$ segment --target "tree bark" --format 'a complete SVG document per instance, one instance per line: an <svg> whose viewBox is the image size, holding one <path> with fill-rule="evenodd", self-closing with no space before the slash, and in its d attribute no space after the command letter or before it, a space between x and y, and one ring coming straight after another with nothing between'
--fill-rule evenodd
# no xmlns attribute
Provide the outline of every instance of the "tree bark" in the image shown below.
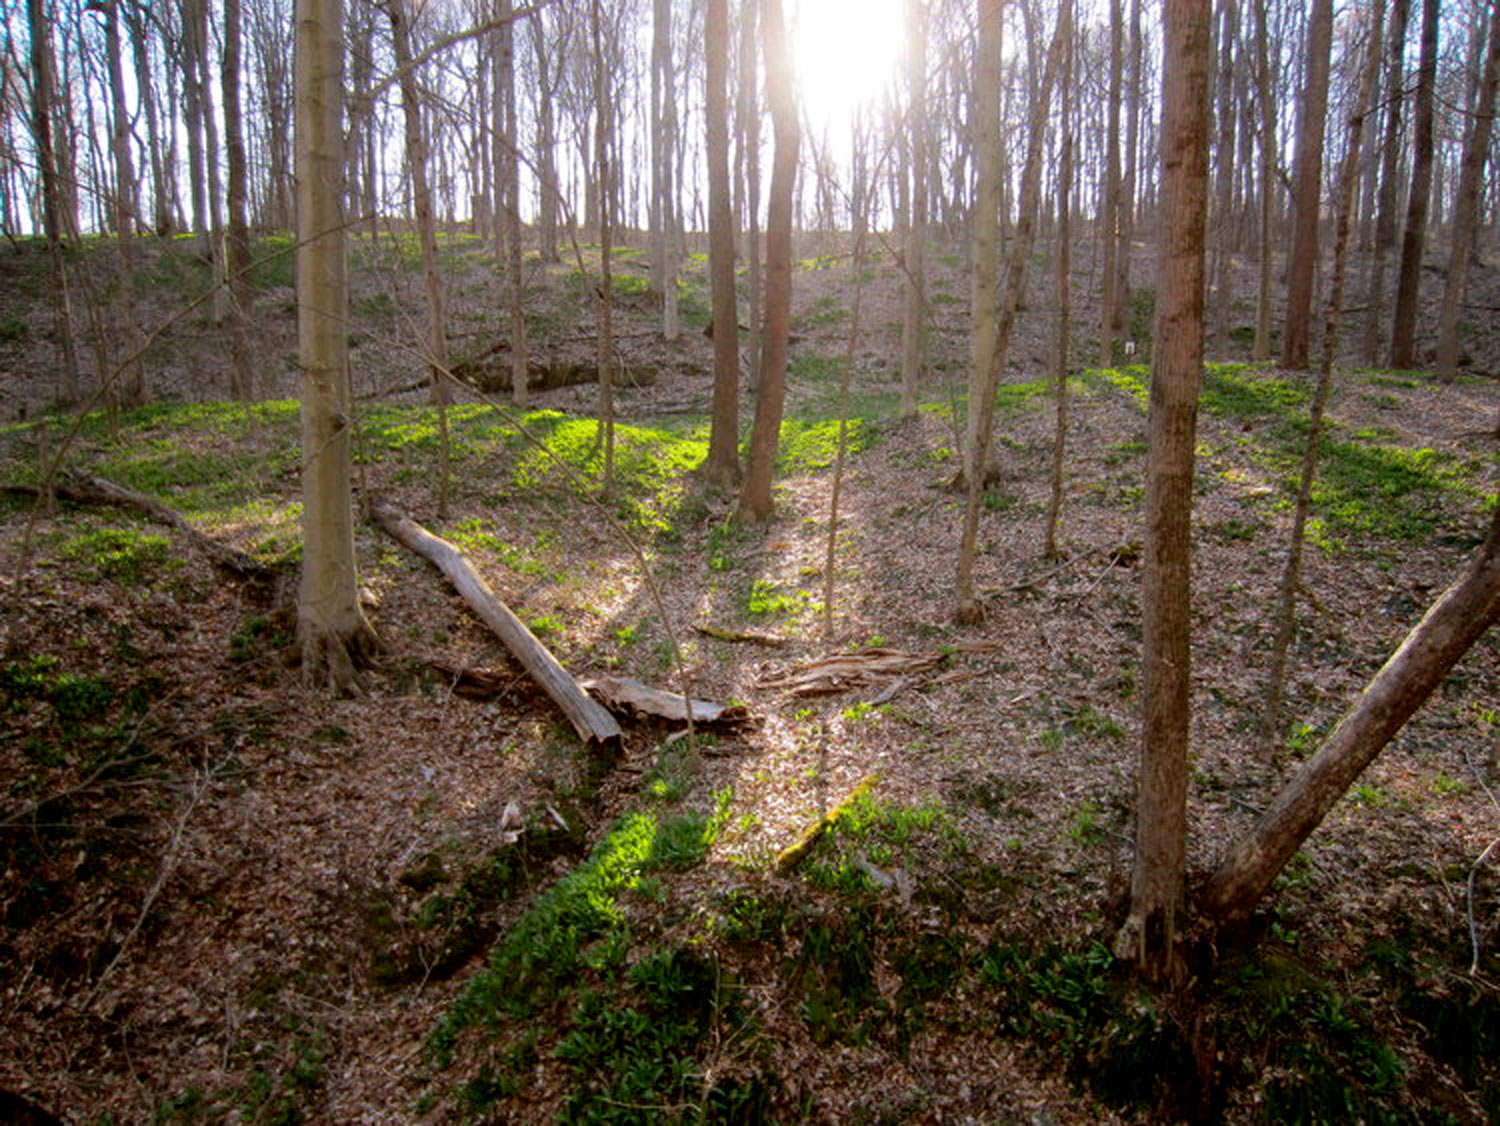
<svg viewBox="0 0 1500 1126"><path fill-rule="evenodd" d="M970 462L976 467L988 465L992 432L995 394L1007 363L1016 316L1024 299L1026 269L1034 241L1039 201L1046 125L1066 28L1071 22L1071 0L1062 0L1052 41L1047 51L1039 88L1034 93L1029 115L1027 150L1022 172L1020 210L1008 258L1006 283L996 327L993 350L987 360L977 396L971 395L970 410L976 414L976 446ZM976 624L983 616L975 595L973 571L980 507L986 483L975 474L968 479L957 564L955 617L962 624Z"/></svg>
<svg viewBox="0 0 1500 1126"><path fill-rule="evenodd" d="M1204 889L1201 911L1220 927L1246 920L1284 866L1358 777L1432 693L1461 658L1500 617L1500 507L1496 507L1485 544L1472 557L1463 575L1442 595L1372 679L1327 739L1291 780L1252 831L1232 848Z"/></svg>
<svg viewBox="0 0 1500 1126"><path fill-rule="evenodd" d="M230 296L231 395L244 402L254 398L254 351L251 332L253 295L250 273L251 261L246 210L247 174L240 89L242 21L240 0L224 0L224 36L221 72L225 125L227 192L226 282Z"/></svg>
<svg viewBox="0 0 1500 1126"><path fill-rule="evenodd" d="M1458 313L1466 284L1478 224L1479 194L1492 134L1497 92L1500 87L1500 2L1491 1L1488 49L1474 114L1465 142L1457 191L1448 269L1439 320L1436 373L1440 383L1450 383L1455 376L1459 360Z"/></svg>
<svg viewBox="0 0 1500 1126"><path fill-rule="evenodd" d="M302 411L303 560L297 632L305 680L342 694L360 691L358 668L376 648L376 638L360 607L354 550L350 474L350 431L352 424L347 352L347 280L342 206L345 169L342 123L343 91L343 16L341 0L296 0L295 146L298 240L296 263Z"/></svg>
<svg viewBox="0 0 1500 1126"><path fill-rule="evenodd" d="M1404 99L1404 61L1410 0L1394 0L1384 87L1386 109L1381 150L1381 166L1373 249L1365 295L1364 356L1367 363L1375 365L1382 354L1387 261L1396 241L1396 216L1401 126L1401 110Z"/></svg>
<svg viewBox="0 0 1500 1126"><path fill-rule="evenodd" d="M1293 198L1293 231L1287 259L1288 290L1280 366L1301 371L1308 366L1313 292L1319 252L1319 219L1322 203L1322 178L1324 135L1326 125L1333 15L1332 0L1314 0L1308 19L1306 76L1298 113Z"/></svg>
<svg viewBox="0 0 1500 1126"><path fill-rule="evenodd" d="M1255 18L1257 49L1256 68L1257 98L1260 111L1260 184L1259 207L1257 316L1252 356L1255 361L1263 362L1271 356L1273 256L1273 223L1278 149L1275 99L1273 92L1270 45L1267 23L1267 0L1255 0Z"/></svg>
<svg viewBox="0 0 1500 1126"><path fill-rule="evenodd" d="M388 501L381 500L371 504L370 514L381 529L408 549L428 560L444 575L484 623L491 628L530 675L563 712L582 741L618 747L622 731L613 716L585 692L542 643L497 595L457 546L418 525Z"/></svg>
<svg viewBox="0 0 1500 1126"><path fill-rule="evenodd" d="M1109 72L1105 111L1106 127L1100 229L1103 257L1101 277L1100 365L1111 368L1115 361L1116 293L1118 278L1120 191L1120 114L1123 73L1123 13L1121 0L1109 0Z"/></svg>
<svg viewBox="0 0 1500 1126"><path fill-rule="evenodd" d="M1186 796L1191 698L1190 621L1191 593L1191 510L1197 404L1203 364L1205 236L1208 177L1207 160L1212 62L1212 14L1209 0L1166 0L1161 133L1163 160L1156 323L1150 396L1145 559L1143 583L1143 738L1139 769L1135 859L1129 917L1116 939L1115 952L1152 981L1173 978L1179 969L1178 930L1181 923L1186 836Z"/></svg>
<svg viewBox="0 0 1500 1126"><path fill-rule="evenodd" d="M974 146L978 176L970 258L971 282L971 322L968 393L963 452L963 487L976 478L989 485L992 473L990 464L978 465L974 459L980 448L979 431L983 414L979 405L987 385L989 366L994 354L997 329L1001 191L1003 152L1001 141L1001 97L1003 73L1003 0L981 0L973 70L975 90Z"/></svg>
<svg viewBox="0 0 1500 1126"><path fill-rule="evenodd" d="M148 393L143 366L140 361L140 337L135 292L135 180L131 148L130 117L125 96L119 27L119 0L109 0L102 8L105 25L107 62L112 114L111 147L114 165L113 220L119 254L118 269L117 322L124 359L119 377L123 384L122 399L129 405L140 405L147 401ZM113 401L117 394L116 387L107 386L104 393Z"/></svg>
<svg viewBox="0 0 1500 1126"><path fill-rule="evenodd" d="M927 11L925 0L907 0L906 11L908 66L908 116L906 124L909 181L911 196L904 260L904 297L902 339L902 385L900 409L902 417L914 417L917 408L918 384L925 353L926 332L925 257L927 210Z"/></svg>
<svg viewBox="0 0 1500 1126"><path fill-rule="evenodd" d="M744 175L744 204L740 218L745 230L746 246L746 323L749 327L746 343L746 363L751 390L757 387L761 360L762 254L760 220L761 179L760 171L761 119L757 57L760 0L741 0L737 137Z"/></svg>
<svg viewBox="0 0 1500 1126"><path fill-rule="evenodd" d="M783 411L791 300L793 200L800 143L800 129L795 101L791 53L787 38L781 0L764 0L761 19L767 94L775 140L766 235L765 314L756 407L746 476L738 507L739 519L760 523L768 522L773 511L771 485Z"/></svg>
<svg viewBox="0 0 1500 1126"><path fill-rule="evenodd" d="M614 452L612 242L613 235L609 117L612 111L606 80L602 45L600 0L592 0L592 32L594 61L593 86L596 117L595 143L599 192L598 210L601 276L597 299L596 365L598 372L598 414L603 446L603 470L602 491L607 497L612 489Z"/></svg>
<svg viewBox="0 0 1500 1126"><path fill-rule="evenodd" d="M734 258L734 223L730 196L728 96L729 21L728 0L708 0L705 31L706 53L705 122L709 189L709 259L713 336L714 378L709 450L703 469L706 479L722 488L739 484L738 430L739 347Z"/></svg>
<svg viewBox="0 0 1500 1126"><path fill-rule="evenodd" d="M1428 220L1434 152L1434 108L1439 32L1439 0L1424 0L1418 78L1414 105L1412 174L1397 282L1389 364L1394 369L1411 369L1416 363L1415 338L1420 277Z"/></svg>
<svg viewBox="0 0 1500 1126"><path fill-rule="evenodd" d="M1043 557L1054 560L1059 553L1057 537L1064 496L1066 449L1068 428L1071 313L1071 197L1073 177L1073 40L1070 32L1065 39L1061 83L1062 142L1059 162L1057 243L1056 248L1056 282L1058 309L1055 362L1052 382L1056 407L1049 500L1044 538Z"/></svg>

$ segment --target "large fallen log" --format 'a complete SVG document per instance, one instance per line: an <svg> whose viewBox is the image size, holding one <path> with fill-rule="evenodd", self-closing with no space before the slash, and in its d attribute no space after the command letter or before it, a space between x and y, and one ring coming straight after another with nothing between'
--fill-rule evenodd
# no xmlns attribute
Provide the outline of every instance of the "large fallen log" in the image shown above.
<svg viewBox="0 0 1500 1126"><path fill-rule="evenodd" d="M601 676L582 682L582 686L615 712L625 712L677 722L686 722L691 709L692 723L707 725L733 725L746 723L751 718L745 706L720 704L653 688L633 678L614 676Z"/></svg>
<svg viewBox="0 0 1500 1126"><path fill-rule="evenodd" d="M459 548L415 523L386 498L373 501L368 510L378 526L395 540L437 567L476 613L491 628L537 684L542 687L565 714L582 740L607 745L618 745L622 731L613 716L587 694L529 629L497 596Z"/></svg>
<svg viewBox="0 0 1500 1126"><path fill-rule="evenodd" d="M267 581L274 577L275 570L236 548L207 535L170 507L154 498L106 479L78 472L66 472L54 483L51 491L55 497L75 503L116 507L137 511L155 521L175 529L214 564L244 580ZM34 485L6 485L5 491L23 495L40 496L44 490Z"/></svg>

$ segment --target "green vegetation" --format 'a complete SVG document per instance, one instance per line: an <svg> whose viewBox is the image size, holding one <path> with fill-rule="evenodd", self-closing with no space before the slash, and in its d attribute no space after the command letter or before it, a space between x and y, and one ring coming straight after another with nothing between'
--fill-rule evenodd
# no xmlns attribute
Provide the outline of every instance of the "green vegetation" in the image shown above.
<svg viewBox="0 0 1500 1126"><path fill-rule="evenodd" d="M64 542L60 551L64 558L90 565L99 577L116 581L126 585L140 585L159 575L168 561L170 542L165 536L141 532L134 528L105 527L81 534Z"/></svg>

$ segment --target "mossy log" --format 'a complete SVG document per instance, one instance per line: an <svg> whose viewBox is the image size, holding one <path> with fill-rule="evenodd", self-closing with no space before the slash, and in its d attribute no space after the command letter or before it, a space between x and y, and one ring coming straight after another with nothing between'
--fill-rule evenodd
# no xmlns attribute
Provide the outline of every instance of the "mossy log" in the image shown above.
<svg viewBox="0 0 1500 1126"><path fill-rule="evenodd" d="M825 832L837 824L854 803L871 792L881 779L877 771L865 777L838 803L805 829L797 841L780 852L775 862L775 872L784 877L794 871Z"/></svg>

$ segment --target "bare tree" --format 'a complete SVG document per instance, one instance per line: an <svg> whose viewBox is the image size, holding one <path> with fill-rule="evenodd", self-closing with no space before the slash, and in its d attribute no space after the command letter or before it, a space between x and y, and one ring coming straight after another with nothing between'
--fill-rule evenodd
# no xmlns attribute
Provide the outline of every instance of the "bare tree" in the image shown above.
<svg viewBox="0 0 1500 1126"><path fill-rule="evenodd" d="M782 417L791 305L791 234L800 131L795 101L791 53L787 38L781 0L764 0L761 24L767 95L775 140L766 232L765 317L755 415L750 443L749 462L737 512L741 520L764 523L772 516L771 484Z"/></svg>
<svg viewBox="0 0 1500 1126"><path fill-rule="evenodd" d="M295 142L298 236L296 267L302 410L303 557L297 633L305 680L344 693L359 691L358 669L376 647L376 638L360 606L354 548L350 472L351 403L347 350L347 269L342 201L345 178L341 113L343 105L343 29L341 0L297 0L295 71Z"/></svg>
<svg viewBox="0 0 1500 1126"><path fill-rule="evenodd" d="M1389 361L1392 368L1408 369L1414 366L1418 292L1430 201L1434 152L1434 106L1439 37L1440 0L1423 0L1423 15L1420 35L1421 43L1413 116L1413 152L1411 180L1397 281Z"/></svg>
<svg viewBox="0 0 1500 1126"><path fill-rule="evenodd" d="M910 204L904 260L904 296L902 338L902 385L900 410L903 417L911 417L916 413L919 376L925 355L926 333L925 255L927 208L927 6L925 0L906 0L908 112L906 126Z"/></svg>
<svg viewBox="0 0 1500 1126"><path fill-rule="evenodd" d="M1489 151L1495 113L1497 90L1500 86L1500 2L1492 1L1486 60L1474 112L1465 142L1456 197L1449 262L1439 320L1436 373L1442 383L1452 382L1459 361L1458 314L1467 280L1479 218L1479 197L1484 167Z"/></svg>
<svg viewBox="0 0 1500 1126"><path fill-rule="evenodd" d="M734 226L730 189L728 100L729 28L728 0L708 0L705 31L706 49L705 125L709 188L709 250L714 366L713 402L709 449L703 470L708 481L728 488L739 483L738 430L739 353L734 262Z"/></svg>
<svg viewBox="0 0 1500 1126"><path fill-rule="evenodd" d="M1324 134L1326 125L1333 16L1332 0L1314 0L1308 19L1306 76L1298 109L1293 195L1293 230L1288 255L1287 306L1283 330L1281 366L1301 370L1308 366L1311 313L1319 244L1319 217L1322 206L1322 177Z"/></svg>
<svg viewBox="0 0 1500 1126"><path fill-rule="evenodd" d="M1073 186L1073 74L1074 45L1071 27L1065 38L1061 82L1061 108L1062 138L1059 158L1057 243L1056 250L1056 286L1058 307L1055 360L1052 379L1056 410L1049 500L1044 538L1043 556L1051 560L1058 555L1057 535L1064 495L1066 447L1068 427L1071 314L1071 197Z"/></svg>
<svg viewBox="0 0 1500 1126"><path fill-rule="evenodd" d="M1139 768L1135 858L1130 913L1115 942L1116 954L1151 979L1175 977L1179 964L1178 935L1182 920L1191 681L1190 624L1191 576L1191 508L1197 404L1203 359L1207 162L1212 62L1212 14L1209 0L1165 0L1162 106L1162 217L1158 253L1157 314L1150 395L1143 614L1143 737Z"/></svg>
<svg viewBox="0 0 1500 1126"><path fill-rule="evenodd" d="M980 450L979 430L984 413L978 407L985 392L998 327L997 310L1002 166L1001 123L1003 0L980 0L974 63L974 106L975 160L978 172L970 258L971 320L968 395L963 452L963 475L958 484L966 489L969 482L979 478L988 487L992 466L974 462Z"/></svg>
<svg viewBox="0 0 1500 1126"><path fill-rule="evenodd" d="M1394 0L1384 86L1386 113L1382 132L1380 176L1373 247L1365 296L1364 355L1367 363L1375 365L1382 353L1387 260L1396 242L1396 217L1401 125L1401 110L1403 103L1404 58L1410 0Z"/></svg>
<svg viewBox="0 0 1500 1126"><path fill-rule="evenodd" d="M254 355L251 330L253 293L250 274L251 262L246 201L248 184L240 89L242 21L240 0L224 0L224 35L221 71L225 127L227 191L227 226L225 250L225 268L230 296L230 387L232 396L247 401L254 397L253 373Z"/></svg>
<svg viewBox="0 0 1500 1126"><path fill-rule="evenodd" d="M1105 109L1106 129L1104 163L1099 231L1103 251L1100 336L1100 365L1108 368L1115 363L1114 355L1118 274L1120 197L1120 116L1123 67L1123 14L1121 0L1109 0L1109 75Z"/></svg>
<svg viewBox="0 0 1500 1126"><path fill-rule="evenodd" d="M140 335L137 319L135 280L135 178L131 146L130 115L125 92L119 28L119 0L110 0L100 8L105 23L106 51L111 107L111 146L115 178L112 191L113 219L118 249L118 276L117 321L123 355L123 400L130 405L140 405L148 399L148 393L143 366L140 360ZM116 395L112 386L107 393L112 400Z"/></svg>

